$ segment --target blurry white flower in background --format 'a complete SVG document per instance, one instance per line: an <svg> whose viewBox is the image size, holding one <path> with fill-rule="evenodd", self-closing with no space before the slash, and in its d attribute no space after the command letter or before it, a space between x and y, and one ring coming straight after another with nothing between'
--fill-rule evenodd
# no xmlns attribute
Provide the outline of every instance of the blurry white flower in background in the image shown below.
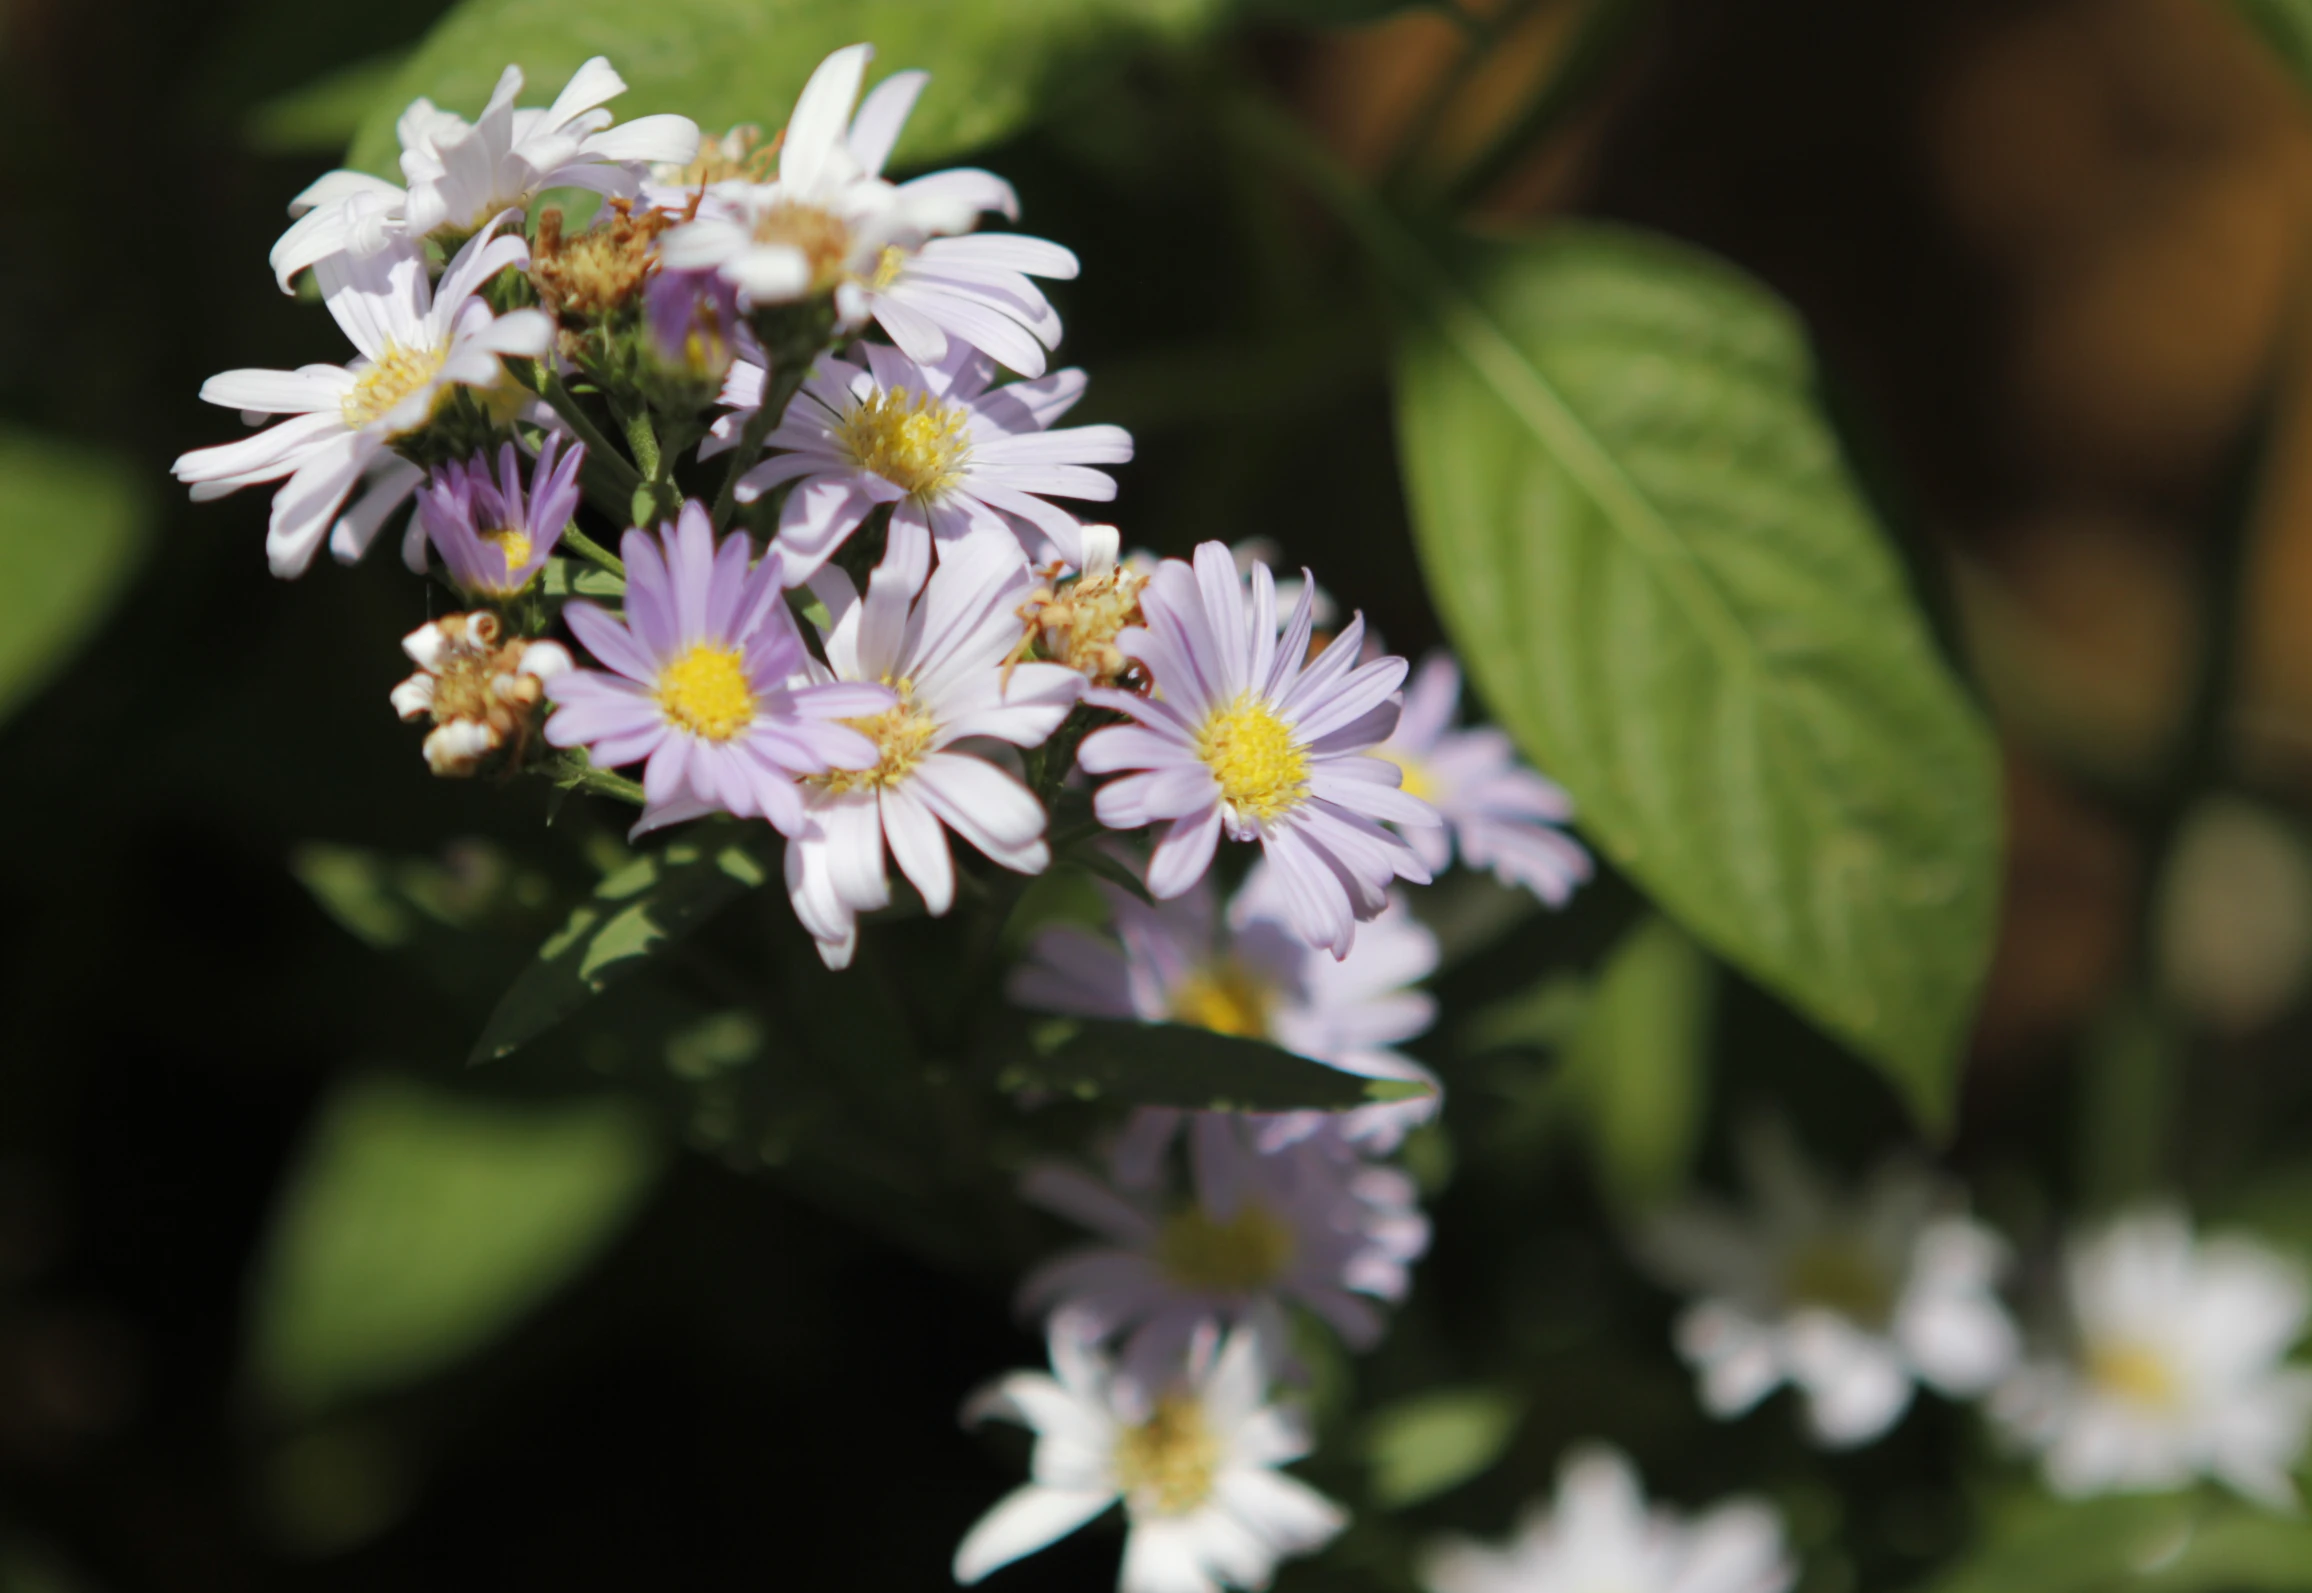
<svg viewBox="0 0 2312 1593"><path fill-rule="evenodd" d="M1052 1374L1014 1372L977 1394L965 1409L967 1421L1000 1416L1036 1432L1031 1482L995 1505L968 1533L954 1556L953 1575L966 1586L1072 1532L1121 1500L1129 1523L1119 1584L1122 1593L1207 1593L1218 1586L1264 1589L1280 1559L1321 1548L1347 1523L1344 1511L1305 1484L1274 1469L1308 1453L1311 1445L1298 1419L1267 1402L1267 1373L1254 1335L1241 1330L1220 1344L1207 1332L1195 1348L1180 1379L1151 1399L1115 1377L1079 1323L1062 1316L1051 1325Z"/></svg>
<svg viewBox="0 0 2312 1593"><path fill-rule="evenodd" d="M1691 1520L1661 1509L1648 1510L1639 1479L1626 1457L1611 1449L1589 1446L1566 1457L1553 1506L1532 1507L1509 1544L1497 1550L1467 1541L1448 1541L1426 1555L1418 1571L1427 1593L1783 1593L1797 1578L1776 1513L1759 1501L1726 1502Z"/></svg>
<svg viewBox="0 0 2312 1593"><path fill-rule="evenodd" d="M1998 1236L1966 1217L1944 1211L1942 1192L1927 1170L1901 1161L1884 1165L1854 1198L1826 1186L1802 1161L1785 1133L1765 1129L1743 1139L1744 1170L1757 1206L1750 1216L1704 1199L1653 1219L1641 1241L1644 1256L1669 1282L1702 1296L1678 1321L1677 1349L1700 1374L1700 1398L1712 1414L1728 1419L1747 1410L1786 1381L1804 1393L1810 1430L1825 1445L1847 1448L1887 1432L1906 1410L1918 1382L1959 1397L1984 1393L2013 1368L2019 1354L2019 1336L1995 1288L2007 1258Z"/></svg>
<svg viewBox="0 0 2312 1593"><path fill-rule="evenodd" d="M2292 1506L2297 1495L2289 1477L2312 1431L2312 1371L2283 1364L2312 1312L2305 1270L2295 1261L2243 1238L2196 1240L2183 1213L2163 1208L2129 1214L2071 1245L2063 1272L2071 1342L2064 1359L2034 1361L1999 1389L1992 1408L2015 1441L2039 1452L2050 1488L2069 1496L2176 1489L2205 1474L2270 1505Z"/></svg>

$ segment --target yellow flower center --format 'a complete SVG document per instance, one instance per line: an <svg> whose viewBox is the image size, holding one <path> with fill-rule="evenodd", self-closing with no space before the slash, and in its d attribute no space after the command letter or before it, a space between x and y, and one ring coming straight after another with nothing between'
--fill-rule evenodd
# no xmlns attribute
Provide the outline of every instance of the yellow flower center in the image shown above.
<svg viewBox="0 0 2312 1593"><path fill-rule="evenodd" d="M1172 1280L1185 1289L1228 1294L1248 1293L1270 1286L1281 1277L1292 1256L1295 1240L1291 1228L1260 1205L1248 1201L1227 1221L1216 1220L1199 1206L1187 1206L1166 1220L1154 1243L1156 1260Z"/></svg>
<svg viewBox="0 0 2312 1593"><path fill-rule="evenodd" d="M1309 767L1307 753L1295 740L1291 728L1270 708L1247 693L1228 708L1214 713L1198 733L1195 750L1219 781L1224 799L1239 811L1262 821L1273 820L1299 804L1305 798Z"/></svg>
<svg viewBox="0 0 2312 1593"><path fill-rule="evenodd" d="M1862 1245L1846 1237L1824 1237L1802 1244L1786 1261L1784 1289L1792 1304L1827 1309L1859 1325L1876 1326L1886 1321L1895 1306L1893 1280Z"/></svg>
<svg viewBox="0 0 2312 1593"><path fill-rule="evenodd" d="M1136 1515L1182 1516L1199 1508L1210 1496L1221 1456L1219 1444L1211 1432L1200 1406L1191 1395L1166 1394L1147 1421L1119 1433L1112 1458L1117 1485Z"/></svg>
<svg viewBox="0 0 2312 1593"><path fill-rule="evenodd" d="M516 573L531 556L534 544L525 531L514 527L505 527L481 533L480 540L497 548L505 561L505 574L493 589L500 592L510 593L516 589Z"/></svg>
<svg viewBox="0 0 2312 1593"><path fill-rule="evenodd" d="M859 465L924 500L936 498L955 480L970 457L969 417L966 409L902 388L879 390L842 420L838 431L849 454Z"/></svg>
<svg viewBox="0 0 2312 1593"><path fill-rule="evenodd" d="M753 237L760 244L792 246L804 256L811 274L808 292L825 292L841 281L852 247L850 228L842 219L814 205L781 204L764 213L754 228Z"/></svg>
<svg viewBox="0 0 2312 1593"><path fill-rule="evenodd" d="M1264 1039L1269 1034L1268 1011L1270 991L1237 963L1229 962L1198 970L1182 980L1173 993L1170 1011L1174 1021L1224 1035Z"/></svg>
<svg viewBox="0 0 2312 1593"><path fill-rule="evenodd" d="M744 668L742 651L735 647L699 641L661 671L655 696L669 724L703 739L722 743L735 737L752 723L756 710L755 697Z"/></svg>
<svg viewBox="0 0 2312 1593"><path fill-rule="evenodd" d="M1426 801L1434 801L1437 787L1423 764L1385 748L1374 748L1371 755L1396 765L1400 771L1400 787L1405 793Z"/></svg>
<svg viewBox="0 0 2312 1593"><path fill-rule="evenodd" d="M447 347L409 349L390 344L384 355L359 372L354 385L341 400L341 414L349 430L364 430L387 416L412 395L434 380L446 360Z"/></svg>
<svg viewBox="0 0 2312 1593"><path fill-rule="evenodd" d="M2090 1345L2085 1359L2088 1376L2103 1391L2127 1403L2155 1411L2171 1410L2181 1399L2182 1384L2169 1360L2155 1349L2139 1343L2120 1341Z"/></svg>
<svg viewBox="0 0 2312 1593"><path fill-rule="evenodd" d="M913 705L910 681L883 681L899 693L898 704L878 715L842 721L874 741L880 757L876 766L862 770L832 770L811 780L837 796L856 790L880 790L900 783L911 774L937 734L939 722Z"/></svg>
<svg viewBox="0 0 2312 1593"><path fill-rule="evenodd" d="M888 289L897 279L909 258L908 253L895 245L887 245L879 252L873 273L864 279L864 284L869 290L878 292Z"/></svg>

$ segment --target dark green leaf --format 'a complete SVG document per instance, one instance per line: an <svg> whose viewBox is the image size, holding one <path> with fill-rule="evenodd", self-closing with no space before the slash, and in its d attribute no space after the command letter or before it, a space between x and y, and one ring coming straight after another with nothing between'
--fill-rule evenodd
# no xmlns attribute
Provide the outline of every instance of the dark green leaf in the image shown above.
<svg viewBox="0 0 2312 1593"><path fill-rule="evenodd" d="M1132 1103L1233 1111L1340 1110L1380 1101L1408 1099L1429 1093L1423 1084L1366 1079L1292 1054L1266 1043L1182 1025L1097 1019L1056 1020L1037 1032L1036 1054L1011 1066L1000 1082L1008 1090L1042 1089L1085 1098L1106 1098Z"/></svg>
<svg viewBox="0 0 2312 1593"><path fill-rule="evenodd" d="M904 166L986 146L1023 128L1036 112L1044 93L1087 56L1135 38L1181 37L1224 14L1223 0L652 0L466 0L436 25L371 109L348 158L355 167L390 174L396 169L395 118L419 94L466 116L477 113L506 63L522 65L529 85L522 103L545 105L585 58L605 54L631 87L611 108L623 119L664 111L693 116L710 135L747 122L775 132L812 69L832 50L863 40L876 43L880 71L922 67L935 72L895 157Z"/></svg>
<svg viewBox="0 0 2312 1593"><path fill-rule="evenodd" d="M1656 239L1572 226L1543 239L1473 246L1457 278L1384 222L1367 232L1422 303L1399 360L1403 457L1424 567L1462 657L1490 706L1532 756L1576 795L1585 829L1695 935L1881 1064L1930 1127L1948 1122L1955 1072L1990 947L1999 831L1993 742L1933 648L1891 553L1868 518L1819 415L1801 329L1771 296L1723 265Z"/></svg>
<svg viewBox="0 0 2312 1593"><path fill-rule="evenodd" d="M253 1372L266 1393L288 1408L308 1411L429 1374L488 1342L568 1277L619 1227L648 1189L659 1157L652 1135L625 1107L604 1101L511 1106L475 1101L382 1077L342 1087L323 1107L279 1210L254 1290L251 1319Z"/></svg>
<svg viewBox="0 0 2312 1593"><path fill-rule="evenodd" d="M638 858L611 873L540 949L538 957L499 1001L469 1059L477 1064L507 1055L695 929L730 900L764 884L770 875L746 846L732 840L684 840Z"/></svg>
<svg viewBox="0 0 2312 1593"><path fill-rule="evenodd" d="M2113 1498L2070 1503L2041 1499L2019 1502L1995 1522L1977 1550L1925 1587L1922 1593L2103 1593L2121 1586L2139 1593L2297 1593L2312 1589L2312 1523L2227 1499L2180 1493L2166 1496Z"/></svg>
<svg viewBox="0 0 2312 1593"><path fill-rule="evenodd" d="M0 554L9 576L0 593L0 719L38 691L94 628L134 569L146 532L149 507L140 472L117 458L38 434L0 428Z"/></svg>
<svg viewBox="0 0 2312 1593"><path fill-rule="evenodd" d="M1386 1407L1370 1417L1363 1444L1372 1472L1370 1490L1375 1503L1387 1510L1408 1507L1445 1492L1489 1469L1505 1452L1523 1414L1516 1398L1504 1390L1486 1388L1436 1390Z"/></svg>

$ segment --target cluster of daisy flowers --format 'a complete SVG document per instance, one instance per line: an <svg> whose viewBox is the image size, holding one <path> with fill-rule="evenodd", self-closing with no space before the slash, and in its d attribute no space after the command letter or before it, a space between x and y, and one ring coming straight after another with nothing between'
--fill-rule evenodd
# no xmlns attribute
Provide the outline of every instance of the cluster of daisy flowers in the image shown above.
<svg viewBox="0 0 2312 1593"><path fill-rule="evenodd" d="M1082 370L1049 368L1064 327L1040 284L1078 274L1067 248L983 223L1020 214L1012 187L988 171L884 175L927 74L901 71L868 88L869 46L853 45L815 68L783 129L708 136L679 115L613 116L626 84L598 57L539 109L513 66L472 122L421 99L399 119L400 179L333 171L299 194L269 264L285 292L306 278L353 348L343 364L223 372L202 393L257 430L176 462L197 499L272 486L267 552L276 575L303 576L323 549L351 563L399 519L403 562L457 599L404 640L412 673L389 693L438 776L539 776L636 805L635 834L701 819L759 820L782 839L786 894L829 969L845 969L875 915L1016 900L978 883L1076 861L1107 882L1105 927L1044 929L1007 985L1025 1010L1185 1026L1259 1041L1394 1089L1349 1112L1138 1111L1087 1166L1037 1166L1022 1194L1092 1236L1025 1280L1021 1304L1046 1320L1054 1373L1008 1377L972 1407L1037 1429L1036 1478L969 1535L955 1569L968 1582L1123 1501L1126 1589L1252 1588L1341 1529L1341 1509L1280 1470L1309 1447L1294 1407L1293 1316L1304 1313L1359 1349L1377 1340L1429 1237L1413 1180L1388 1158L1439 1103L1438 1081L1398 1048L1428 1028L1437 944L1406 898L1455 858L1556 906L1589 874L1565 796L1489 729L1458 727L1459 672L1440 654L1415 673L1352 617L1339 628L1311 573L1280 582L1264 560L1209 541L1184 560L1126 554L1118 532L1069 506L1110 501L1133 440L1117 426L1063 424L1088 386Z"/></svg>
<svg viewBox="0 0 2312 1593"><path fill-rule="evenodd" d="M1695 1370L1702 1405L1718 1418L1738 1418L1786 1383L1802 1398L1808 1433L1826 1448L1852 1448L1880 1438L1900 1420L1920 1387L1982 1403L2008 1447L2036 1458L2050 1490L2065 1497L2176 1490L2206 1478L2277 1509L2297 1505L2293 1474L2312 1438L2312 1369L2288 1363L2312 1316L2312 1281L2299 1261L2243 1235L2199 1237L2180 1207L2158 1203L2119 1213L2074 1234L2045 1268L2036 1333L2026 1333L2002 1296L2011 1248L1920 1166L1901 1160L1882 1165L1860 1191L1840 1190L1809 1166L1780 1129L1764 1127L1741 1146L1751 1210L1700 1199L1654 1219L1641 1246L1659 1276L1697 1296L1676 1324L1676 1349Z"/></svg>

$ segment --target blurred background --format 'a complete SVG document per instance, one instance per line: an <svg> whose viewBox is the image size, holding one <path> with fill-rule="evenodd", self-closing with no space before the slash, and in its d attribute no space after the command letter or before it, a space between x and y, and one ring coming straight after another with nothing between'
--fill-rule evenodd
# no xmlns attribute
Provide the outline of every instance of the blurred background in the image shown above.
<svg viewBox="0 0 2312 1593"><path fill-rule="evenodd" d="M324 8L299 0L7 0L0 14L0 194L0 550L21 575L0 622L0 1590L623 1586L642 1581L942 1586L955 1537L1017 1474L1020 1446L961 1431L952 1413L981 1378L1039 1357L998 1272L943 1265L805 1187L721 1154L710 1108L639 1118L527 1074L477 1081L460 1067L478 1020L587 866L583 835L542 831L543 792L432 780L385 702L424 599L391 561L279 583L264 569L262 492L195 509L166 476L169 460L234 428L194 395L210 372L338 357L327 317L274 291L263 259L291 196L342 151L349 102L442 8L422 0ZM2312 216L2312 118L2264 44L2211 0L1671 0L1636 8L1538 160L1486 154L1580 36L1574 0L1518 7L1488 65L1434 101L1464 28L1426 9L1314 28L1277 0L1213 45L1104 65L1026 136L980 158L1021 187L1028 226L1079 251L1086 275L1056 293L1092 390L1079 416L1131 425L1142 442L1117 511L1129 539L1175 553L1206 537L1270 536L1408 653L1432 644L1391 459L1381 305L1317 210L1212 146L1203 99L1215 79L1263 84L1355 167L1413 189L1438 172L1504 227L1571 212L1652 227L1729 257L1789 299L1814 334L1841 433L1952 652L2002 728L2009 832L2002 928L1949 1158L2026 1249L2052 1236L2050 1211L2162 1186L2213 1190L2278 1233L2312 1233L2305 973L2312 964L2312 462L2304 249ZM1367 1405L1444 1383L1511 1387L1504 1465L1414 1519L1496 1532L1573 1435L1628 1443L1675 1497L1772 1483L1810 1560L1807 1593L1918 1583L1970 1530L1951 1472L1978 1441L1943 1407L1859 1457L1811 1456L1778 1417L1655 1451L1698 1421L1666 1345L1670 1303L1622 1261L1578 1157L1516 1113L1483 1143L1451 1111L1425 1162L1440 1240L1387 1347L1354 1369ZM1764 996L1726 982L1712 1122L1765 1098L1859 1158L1905 1132L1891 1096ZM422 1146L469 1275L441 1285L498 1303L408 1326L362 1288L364 1205L400 1201L390 1150L351 1188L300 1181L330 1137ZM1481 999L1580 965L1635 915L1632 892L1608 879L1561 919L1525 924L1446 976ZM1090 1533L1005 1576L1018 1589L1105 1584L1115 1539ZM1286 1585L1400 1586L1388 1546L1356 1535ZM1424 1052L1466 1102L1519 1099L1517 1078L1463 1066L1444 1037ZM1345 1491L1379 1451L1366 1427L1339 1432L1310 1474ZM717 1036L692 1032L671 1073L710 1080ZM540 1271L499 1259L490 1236L528 1223ZM60 626L77 642L18 668ZM490 929L436 946L433 923Z"/></svg>

